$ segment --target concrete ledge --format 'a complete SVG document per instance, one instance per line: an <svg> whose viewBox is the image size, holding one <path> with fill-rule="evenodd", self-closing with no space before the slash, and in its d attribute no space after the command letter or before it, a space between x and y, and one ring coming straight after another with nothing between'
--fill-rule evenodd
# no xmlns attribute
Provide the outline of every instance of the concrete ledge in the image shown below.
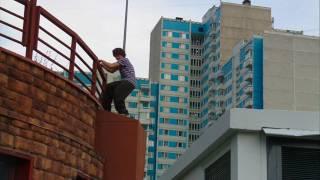
<svg viewBox="0 0 320 180"><path fill-rule="evenodd" d="M244 109L231 109L224 114L221 118L205 130L203 135L195 142L192 145L174 165L170 168L161 176L160 180L179 179L190 172L193 168L197 167L203 162L214 152L224 146L226 142L229 142L229 146L240 147L247 147L246 143L247 139L255 141L259 141L259 136L256 137L252 134L258 134L263 133L263 128L286 129L298 130L312 132L316 134L320 132L320 112L304 112L280 110L266 110ZM240 162L241 158L235 155L231 155ZM248 136L245 138L242 136ZM258 140L254 140L258 138ZM237 167L233 169L239 168Z"/></svg>

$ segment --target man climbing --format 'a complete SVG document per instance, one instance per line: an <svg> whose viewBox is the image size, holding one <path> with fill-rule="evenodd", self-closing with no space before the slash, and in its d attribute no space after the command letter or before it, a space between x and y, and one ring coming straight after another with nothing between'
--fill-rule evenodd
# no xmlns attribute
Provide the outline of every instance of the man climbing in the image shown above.
<svg viewBox="0 0 320 180"><path fill-rule="evenodd" d="M119 70L121 76L121 80L117 81L107 84L106 88L104 88L102 98L102 103L105 110L110 111L111 111L111 104L113 99L115 106L115 107L118 113L121 114L128 116L129 114L126 108L125 104L125 100L126 98L132 91L135 88L136 84L135 72L133 67L128 58L126 58L126 54L124 50L120 48L115 48L112 52L117 62L113 63L110 63L103 60L99 60L99 62L108 72L113 73L118 70Z"/></svg>

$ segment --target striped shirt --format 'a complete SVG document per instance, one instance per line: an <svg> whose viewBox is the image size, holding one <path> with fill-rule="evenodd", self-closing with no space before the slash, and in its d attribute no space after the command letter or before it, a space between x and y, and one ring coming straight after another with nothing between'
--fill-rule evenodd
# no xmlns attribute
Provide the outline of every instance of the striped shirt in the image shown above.
<svg viewBox="0 0 320 180"><path fill-rule="evenodd" d="M120 65L119 72L120 70L121 80L126 80L130 82L134 87L136 86L136 82L135 73L133 66L130 62L128 58L124 58L118 61L118 62Z"/></svg>

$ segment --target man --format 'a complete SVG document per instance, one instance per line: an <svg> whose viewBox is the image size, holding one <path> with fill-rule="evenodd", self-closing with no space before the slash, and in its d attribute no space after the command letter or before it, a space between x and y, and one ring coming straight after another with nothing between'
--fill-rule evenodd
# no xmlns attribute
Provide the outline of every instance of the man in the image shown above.
<svg viewBox="0 0 320 180"><path fill-rule="evenodd" d="M125 103L125 99L132 91L135 88L136 84L135 72L133 67L128 58L126 58L126 54L124 50L120 48L116 48L112 51L113 55L117 61L118 62L112 63L110 63L103 60L98 61L108 72L113 73L118 70L119 70L121 76L121 80L120 81L116 81L108 84L107 85L103 92L102 98L102 102L103 106L107 111L111 111L111 104L113 99L115 106L115 107L118 113L121 114L128 116L129 114L126 108Z"/></svg>

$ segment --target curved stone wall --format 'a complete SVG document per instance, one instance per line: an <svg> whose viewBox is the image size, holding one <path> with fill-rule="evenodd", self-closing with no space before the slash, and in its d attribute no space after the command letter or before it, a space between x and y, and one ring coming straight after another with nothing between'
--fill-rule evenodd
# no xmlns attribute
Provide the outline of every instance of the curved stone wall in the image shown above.
<svg viewBox="0 0 320 180"><path fill-rule="evenodd" d="M32 164L32 179L43 179L48 180L71 179L80 174L91 179L101 179L103 175L103 163L102 158L97 155L94 149L96 112L99 108L93 97L79 88L71 82L57 75L51 71L21 56L15 54L4 49L0 48L0 149L29 156L33 159Z"/></svg>

